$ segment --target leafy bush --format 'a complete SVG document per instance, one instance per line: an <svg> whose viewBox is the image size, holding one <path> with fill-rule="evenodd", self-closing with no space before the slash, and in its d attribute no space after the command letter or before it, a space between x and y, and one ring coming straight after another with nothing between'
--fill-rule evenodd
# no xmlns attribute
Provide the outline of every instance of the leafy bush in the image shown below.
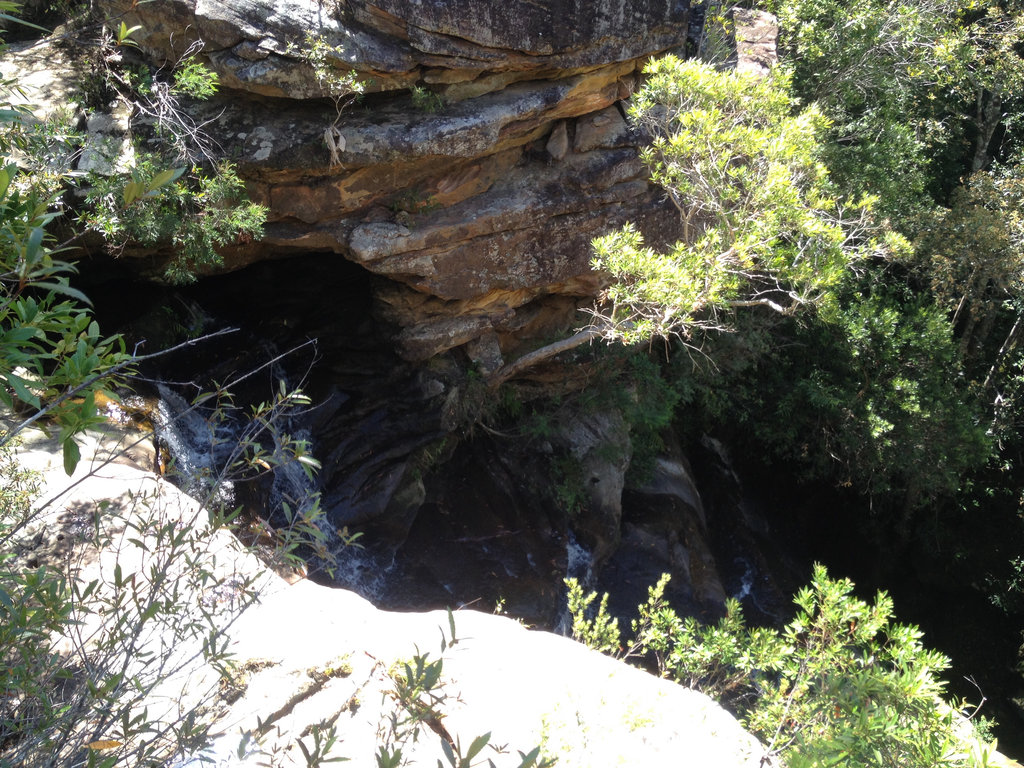
<svg viewBox="0 0 1024 768"><path fill-rule="evenodd" d="M260 237L266 216L266 207L245 200L244 184L231 163L222 162L210 173L195 168L185 177L181 168L172 180L164 160L152 155L138 156L131 178L93 176L86 191L86 201L90 208L80 219L84 225L102 234L112 249L119 250L131 245L150 247L172 245L175 254L165 270L165 279L176 284L194 282L197 273L223 263L217 249L223 246Z"/></svg>
<svg viewBox="0 0 1024 768"><path fill-rule="evenodd" d="M173 74L174 82L171 90L172 94L185 96L200 100L208 99L216 93L218 81L218 76L199 61L193 56L183 60L175 70Z"/></svg>
<svg viewBox="0 0 1024 768"><path fill-rule="evenodd" d="M79 224L104 236L109 249L118 254L127 247L170 248L173 254L163 276L173 284L194 282L196 274L222 264L219 248L260 237L268 210L246 198L245 186L234 165L219 158L217 143L179 102L181 97L202 101L216 94L218 77L197 58L203 47L201 40L191 45L168 71L122 65L122 55L114 55L113 49L133 44L123 22L115 40L109 33L101 42L100 76L105 84L135 109L134 131L151 136L155 151L133 150L132 172L109 175L90 173L84 182L86 209L79 218Z"/></svg>
<svg viewBox="0 0 1024 768"><path fill-rule="evenodd" d="M47 563L16 556L37 534L58 527L54 503L37 503L35 479L21 468L14 447L17 435L42 418L56 425L68 475L75 470L81 456L75 437L98 421L96 394L132 362L117 338L103 339L79 292L66 283L72 267L56 258L44 228L53 216L46 203L20 190L14 167L0 169L0 254L5 278L0 281L0 399L28 414L0 435L0 676L5 694L0 703L0 766L149 764L203 742L203 727L197 713L201 693L182 710L152 711L152 695L200 656L214 666L225 660L226 629L255 596L255 575L243 575L225 567L221 529L237 515L216 502L218 488L236 476L292 462L313 471L304 445L278 430L289 411L308 402L286 390L251 412L251 424L208 482L205 504L185 511L169 501L161 482L131 493L125 503L71 509L72 527L64 535L75 542L69 559ZM298 500L278 534L274 555L291 566L299 562L298 547L311 544L326 557L316 499ZM222 415L230 398L219 390L204 397ZM116 565L90 570L89 555L102 559L116 552Z"/></svg>
<svg viewBox="0 0 1024 768"><path fill-rule="evenodd" d="M150 490L136 490L125 504L105 504L96 509L78 508L65 536L76 539L75 557L63 564L37 565L12 557L21 531L34 534L38 526L55 526L54 513L48 514L25 495L22 506L3 509L0 531L5 553L0 564L0 655L3 659L5 696L0 723L0 766L26 766L150 764L202 740L204 730L196 714L197 700L183 697L184 710L153 711L153 694L201 654L213 664L224 659L225 627L254 597L254 577L225 574L214 533L220 522L184 517L155 484ZM90 568L88 559L77 560L101 549L116 550L119 558L114 568ZM15 454L7 453L0 471L10 485L18 476ZM202 692L186 692L202 701Z"/></svg>
<svg viewBox="0 0 1024 768"><path fill-rule="evenodd" d="M239 474L295 462L310 466L301 444L278 432L288 410L304 403L300 398L285 392L274 402L260 406L214 478L207 478L207 494L198 502L183 503L163 480L133 480L119 501L99 503L36 502L31 477L18 467L18 455L6 447L0 465L5 503L0 510L0 648L5 697L0 704L0 766L98 766L159 764L176 754L191 752L205 743L204 704L219 680L211 673L227 663L228 628L254 602L264 575L260 568L238 566L245 553L229 534L239 512L223 505L221 488ZM297 503L288 525L277 531L272 558L293 567L302 562L297 548L312 545L326 558L316 499ZM68 548L67 557L40 562L32 552L33 540L56 528ZM196 661L201 659L211 674L196 674ZM165 709L157 704L167 697L176 703ZM272 452L262 445L276 433Z"/></svg>
<svg viewBox="0 0 1024 768"><path fill-rule="evenodd" d="M706 64L668 56L650 63L645 71L650 76L630 107L631 118L653 138L641 155L655 183L664 188L680 212L684 236L669 253L659 254L644 245L641 235L632 226L595 240L594 268L608 272L614 282L605 293L608 310L597 318L607 337L628 343L675 334L689 336L693 329L728 328L725 313L738 306L763 306L785 314L803 305L821 303L845 276L849 262L858 256L900 244L873 240L866 226L867 199L854 208L855 217L847 217L828 194L826 169L820 162L820 135L828 121L812 106L794 115L788 81L782 75L763 78L736 72L721 72Z"/></svg>
<svg viewBox="0 0 1024 768"><path fill-rule="evenodd" d="M785 474L803 482L823 482L857 495L872 512L869 520L892 541L914 535L925 522L924 509L944 512L972 472L985 465L994 445L971 382L963 376L953 329L941 308L870 273L839 291L839 302L827 322L820 315L765 327L754 319L738 325L738 333L711 339L704 349L717 367L692 365L687 359L677 360L679 376L689 378L694 394L690 414L700 430L725 429L743 433L746 455L762 463L776 463ZM928 523L941 522L938 513Z"/></svg>
<svg viewBox="0 0 1024 768"><path fill-rule="evenodd" d="M941 654L924 648L918 628L894 623L892 599L880 592L870 604L855 598L851 581L830 579L824 567L816 565L810 585L796 595L797 616L782 630L746 627L738 601L728 600L726 616L713 626L703 625L691 617L682 620L664 600L667 575L649 590L649 598L632 625L635 639L624 655L649 657L662 675L711 695L739 715L747 727L767 743L768 752L781 755L786 764L795 768L843 765L899 768L991 765L995 746L979 740L970 721L942 699L944 684L940 678L950 662ZM582 613L595 597L583 599L577 587L571 586L574 635L605 651L617 646L617 629L601 611L589 620Z"/></svg>
<svg viewBox="0 0 1024 768"><path fill-rule="evenodd" d="M413 106L420 111L428 113L437 113L445 107L444 97L424 86L414 86L410 90Z"/></svg>
<svg viewBox="0 0 1024 768"><path fill-rule="evenodd" d="M0 385L0 400L8 407L31 409L23 422L0 440L1 447L22 428L46 416L59 426L65 465L70 475L79 459L73 435L96 422L95 398L116 371L124 369L130 361L119 337L104 338L84 305L88 300L69 284L69 276L75 272L73 265L58 258L45 227L58 215L54 209L56 193L44 196L20 175L16 166L11 163L0 169Z"/></svg>
<svg viewBox="0 0 1024 768"><path fill-rule="evenodd" d="M605 653L614 654L619 651L620 633L617 620L607 613L608 594L603 594L595 612L591 607L597 597L596 592L586 593L576 578L566 578L568 608L572 621L571 633L573 638L591 648Z"/></svg>

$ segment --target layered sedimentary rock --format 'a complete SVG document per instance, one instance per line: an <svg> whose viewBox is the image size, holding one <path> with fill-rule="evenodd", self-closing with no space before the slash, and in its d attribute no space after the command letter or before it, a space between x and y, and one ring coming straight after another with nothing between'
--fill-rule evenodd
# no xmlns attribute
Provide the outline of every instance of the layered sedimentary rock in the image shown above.
<svg viewBox="0 0 1024 768"><path fill-rule="evenodd" d="M401 351L416 361L485 337L499 354L524 343L524 329L546 308L564 327L584 320L574 316L575 303L591 302L601 283L589 270L590 239L628 220L640 222L652 239L672 239L676 217L661 209L635 152L638 141L623 118L622 103L636 86L639 66L651 55L685 43L688 5L674 0L514 0L498 4L484 0L351 0L330 5L309 1L236 3L186 0L141 4L108 2L109 13L124 13L127 25L142 25L134 38L153 61L172 63L196 40L202 41L204 58L220 77L221 93L203 114L214 119L207 128L248 179L252 195L271 209L264 242L227 253L229 269L286 250L331 251L389 279L380 290L380 308L395 325ZM324 99L336 83L353 72L368 92L358 101ZM324 140L329 128L337 151L332 154ZM313 48L320 51L318 72L310 63Z"/></svg>
<svg viewBox="0 0 1024 768"><path fill-rule="evenodd" d="M623 510L623 489L630 453L628 430L615 410L569 418L540 444L474 443L456 455L444 481L424 482L424 474L463 442L473 383L465 375L467 356L485 376L524 350L573 331L602 288L602 276L590 271L591 239L631 220L639 224L652 245L676 238L677 215L648 181L625 109L649 56L684 44L688 20L686 4L661 0L508 0L386 0L337 3L185 0L144 3L108 0L103 11L130 26L139 48L123 53L169 67L201 40L201 58L219 74L220 92L210 103L183 103L245 178L251 195L269 207L264 238L225 250L226 271L260 263L206 293L245 297L243 318L222 304L214 315L243 327L258 313L254 334L283 348L310 337L320 339L317 373L307 387L319 402L307 426L319 459L323 507L334 526L366 531L386 562L408 550L409 593L440 603L463 582L475 598L486 588L507 597L510 609L548 624L561 605L561 577L571 569L572 545L583 544L596 566L623 547L678 574L679 591L699 609L712 609L724 596L704 540L707 526L695 507L661 491L640 490ZM56 81L75 83L80 66L57 66L63 53L42 43L19 56L28 65L50 69L40 93L66 105L76 99L74 88L56 89ZM82 122L92 129L87 159L97 173L122 163L114 122L94 113ZM198 360L195 376L225 377L261 362L250 357L262 344L246 337L235 352L223 348ZM561 485L585 484L570 513L538 489L556 456L572 457ZM759 64L772 59L771 38L737 17L737 57ZM537 381L565 390L584 386L589 373L564 367ZM359 100L331 90L353 74L366 88ZM164 316L135 324L138 335L151 341ZM458 546L462 577L438 570ZM531 595L512 593L499 582L513 576ZM28 85L30 74L7 66L2 71ZM363 339L357 329L372 316L374 331ZM479 551L479 570L469 569L469 550ZM668 510L637 517L637 506ZM174 379L189 379L179 362ZM448 360L431 359L460 347Z"/></svg>

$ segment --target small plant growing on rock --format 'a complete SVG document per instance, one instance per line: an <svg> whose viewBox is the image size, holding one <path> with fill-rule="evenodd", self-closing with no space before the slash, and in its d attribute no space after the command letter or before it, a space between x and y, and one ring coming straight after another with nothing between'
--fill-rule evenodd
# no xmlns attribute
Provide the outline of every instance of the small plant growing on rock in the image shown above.
<svg viewBox="0 0 1024 768"><path fill-rule="evenodd" d="M576 578L566 578L568 608L572 621L571 637L591 648L614 656L620 649L620 633L617 620L607 613L608 596L607 592L602 596L595 612L591 607L597 596L596 592L585 593Z"/></svg>
<svg viewBox="0 0 1024 768"><path fill-rule="evenodd" d="M182 60L174 71L171 89L171 94L178 96L184 96L199 100L206 100L213 96L216 92L218 84L218 76L193 55Z"/></svg>
<svg viewBox="0 0 1024 768"><path fill-rule="evenodd" d="M324 140L330 152L330 166L341 165L340 155L345 149L346 141L338 126L344 111L365 93L366 85L354 70L342 71L336 64L344 59L342 46L333 46L322 37L308 32L303 47L289 46L289 52L298 54L309 63L324 94L332 100L336 114L334 121L324 130Z"/></svg>
<svg viewBox="0 0 1024 768"><path fill-rule="evenodd" d="M177 60L168 66L155 70L142 66L125 64L120 47L131 44L130 34L139 28L126 29L123 21L119 30L105 30L97 45L92 78L102 80L102 87L92 85L91 90L110 95L111 99L119 98L136 110L136 123L150 125L158 140L172 151L177 160L182 162L215 164L219 149L217 142L204 130L210 121L197 120L180 100L206 101L217 92L218 76L199 59L205 44L200 40L193 42ZM99 103L99 108L105 108L107 103Z"/></svg>
<svg viewBox="0 0 1024 768"><path fill-rule="evenodd" d="M377 768L398 768L407 763L408 755L402 751L429 731L440 739L440 746L444 761L437 759L437 767L466 768L487 765L493 767L492 760L477 760L486 748L500 754L506 753L506 748L491 743L491 732L476 736L465 749L460 739L451 735L444 725L444 706L449 698L443 678L444 653L459 643L454 615L449 608L448 615L448 638L442 628L441 657L431 661L428 654L417 651L411 659L396 665L389 673L394 685L390 695L399 707L388 719L375 759ZM540 756L541 750L539 746L526 753L520 751L518 768L546 768L554 764Z"/></svg>
<svg viewBox="0 0 1024 768"><path fill-rule="evenodd" d="M315 768L326 763L345 762L350 758L338 756L329 756L339 741L339 737L336 726L332 724L326 727L313 727L308 735L312 740L312 745L307 747L303 737L296 741L308 768Z"/></svg>
<svg viewBox="0 0 1024 768"><path fill-rule="evenodd" d="M441 95L423 86L415 86L410 90L413 106L417 109L423 112L430 113L436 113L443 109L445 105L445 101Z"/></svg>

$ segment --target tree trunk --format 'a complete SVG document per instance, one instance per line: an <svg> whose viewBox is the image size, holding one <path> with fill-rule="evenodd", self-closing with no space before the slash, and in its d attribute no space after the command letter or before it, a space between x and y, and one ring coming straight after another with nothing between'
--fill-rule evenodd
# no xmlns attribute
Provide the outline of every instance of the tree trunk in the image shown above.
<svg viewBox="0 0 1024 768"><path fill-rule="evenodd" d="M977 132L971 169L972 173L982 170L989 163L991 156L989 151L993 136L1002 119L1001 98L998 92L983 90L979 91L975 120Z"/></svg>
<svg viewBox="0 0 1024 768"><path fill-rule="evenodd" d="M495 389L509 379L529 368L560 353L573 349L600 337L600 333L595 327L588 327L570 337L545 346L526 354L497 370L487 378L488 388Z"/></svg>

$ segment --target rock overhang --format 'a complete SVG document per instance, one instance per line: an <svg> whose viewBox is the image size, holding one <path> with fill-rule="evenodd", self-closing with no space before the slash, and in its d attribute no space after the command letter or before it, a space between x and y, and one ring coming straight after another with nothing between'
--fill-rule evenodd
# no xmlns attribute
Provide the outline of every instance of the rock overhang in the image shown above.
<svg viewBox="0 0 1024 768"><path fill-rule="evenodd" d="M125 0L110 0L103 5L130 24L142 27L133 38L151 55L165 62L174 62L195 38L203 41L210 60L226 86L255 93L301 99L315 97L320 89L301 53L310 35L323 40L338 70L351 68L370 80L371 90L405 89L422 78L435 81L470 81L488 73L558 71L637 59L680 44L687 25L689 2L674 0L544 0L510 0L502 3L480 0L342 0L329 9L312 0L229 2L225 0L166 0L158 4L139 4Z"/></svg>
<svg viewBox="0 0 1024 768"><path fill-rule="evenodd" d="M620 103L637 85L641 65L649 56L685 43L689 4L672 0L513 0L498 4L486 0L345 0L329 7L306 0L228 2L224 0L171 0L150 4L110 0L103 7L142 27L132 37L155 64L173 64L193 39L204 41L203 58L219 75L221 89L215 100L194 109L213 120L205 125L246 180L251 197L269 208L263 241L224 252L226 270L300 249L334 252L415 293L429 296L429 316L407 311L418 302L399 301L400 349L414 360L464 342L471 329L503 333L502 347L531 323L509 323L509 313L556 295L591 303L602 282L590 272L591 239L630 220L651 227L652 239L672 240L673 214L664 210L637 157L638 140L625 121ZM367 97L340 110L325 94L303 51L314 38L322 40L340 75L354 70L367 86ZM408 90L425 87L439 99L431 108L418 107ZM324 131L331 131L337 153L329 152ZM417 349L410 339L434 338ZM564 319L564 301L551 310Z"/></svg>

